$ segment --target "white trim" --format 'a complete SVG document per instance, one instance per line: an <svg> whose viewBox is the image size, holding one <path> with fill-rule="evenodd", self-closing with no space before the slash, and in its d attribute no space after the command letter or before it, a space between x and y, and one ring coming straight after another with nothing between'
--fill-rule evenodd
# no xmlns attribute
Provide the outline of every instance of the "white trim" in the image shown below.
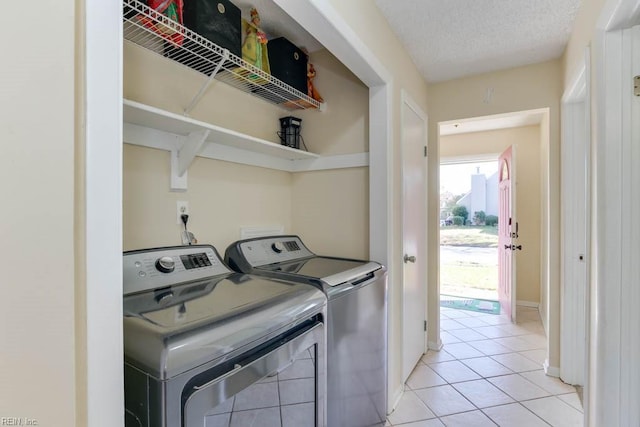
<svg viewBox="0 0 640 427"><path fill-rule="evenodd" d="M483 154L465 155L444 157L440 157L440 165L455 164L471 163L482 162L497 162L500 155L500 153L481 153Z"/></svg>
<svg viewBox="0 0 640 427"><path fill-rule="evenodd" d="M370 88L369 109L370 113L369 124L370 145L369 189L369 228L370 232L369 257L386 265L388 269L387 304L387 337L388 341L387 356L387 395L387 408L392 407L393 387L392 369L396 366L396 359L397 353L392 343L395 338L395 318L393 308L396 296L394 291L395 285L393 279L398 263L393 256L394 239L393 230L393 225L395 214L393 208L394 192L392 180L393 162L394 158L392 143L393 138L392 109L393 96L391 83L380 86Z"/></svg>
<svg viewBox="0 0 640 427"><path fill-rule="evenodd" d="M390 393L390 397L389 401L390 403L388 406L388 411L387 409L388 414L392 413L396 408L400 401L404 393L404 385L399 385L401 386L397 387L393 393Z"/></svg>
<svg viewBox="0 0 640 427"><path fill-rule="evenodd" d="M517 300L516 303L517 306L527 307L534 308L538 309L540 304L538 303L540 302L536 302L521 300Z"/></svg>
<svg viewBox="0 0 640 427"><path fill-rule="evenodd" d="M124 424L123 373L122 299L122 72L122 5L118 2L100 2L88 1L84 3L86 40L84 45L86 81L85 104L78 107L86 109L86 161L84 173L85 180L86 244L86 332L87 376L86 389L79 388L87 400L87 424L93 427L107 427L120 426Z"/></svg>
<svg viewBox="0 0 640 427"><path fill-rule="evenodd" d="M607 0L604 5L596 25L597 30L611 31L628 28L634 25L637 25L640 20L640 2L636 0Z"/></svg>
<svg viewBox="0 0 640 427"><path fill-rule="evenodd" d="M249 149L238 148L234 146L207 141L195 154L200 157L290 172L299 172L360 167L365 167L369 165L369 153L356 153L321 157L311 153L302 152L298 154L288 155L288 151L279 151L280 146L273 143L264 143L275 146L275 151L268 147L265 153ZM187 172L179 176L177 170L180 149L183 145L186 137L158 129L125 122L123 130L123 142L129 144L168 151L172 153L172 164L171 187L172 191L181 190L186 190L186 180ZM184 179L184 183L180 184L176 179ZM281 155L272 155L273 151Z"/></svg>
<svg viewBox="0 0 640 427"><path fill-rule="evenodd" d="M391 83L390 75L383 65L373 53L370 48L357 34L327 0L274 0L274 2L284 10L312 35L367 86L371 88Z"/></svg>
<svg viewBox="0 0 640 427"><path fill-rule="evenodd" d="M240 149L244 152L251 151L281 159L292 160L314 158L320 157L320 155L302 150L284 146L276 142L268 141L219 126L197 120L134 101L124 100L124 120L127 124L125 131L135 130L128 141L134 143L141 138L144 145L144 133L142 129L151 129L172 134L181 138L179 145L175 148L182 150L186 140L192 135L200 134L204 137L203 141ZM178 171L179 176L184 171ZM129 138L129 134L124 136Z"/></svg>
<svg viewBox="0 0 640 427"><path fill-rule="evenodd" d="M585 50L585 56L575 72L573 77L571 79L569 85L565 90L562 97L562 103L582 102L586 99L587 89L587 68L589 63L588 58L588 47Z"/></svg>
<svg viewBox="0 0 640 427"><path fill-rule="evenodd" d="M552 377L559 378L560 374L560 368L558 367L554 367L549 365L549 361L546 358L543 364L543 368L546 375Z"/></svg>
<svg viewBox="0 0 640 427"><path fill-rule="evenodd" d="M369 153L355 153L351 154L347 154L330 156L325 156L315 159L306 159L294 160L291 165L291 172L313 171L348 168L363 167L369 166Z"/></svg>
<svg viewBox="0 0 640 427"><path fill-rule="evenodd" d="M586 48L583 60L562 98L561 121L562 134L561 147L561 274L560 375L564 382L576 385L585 385L587 342L587 323L588 276L590 257L590 216L589 212L590 200L589 184L590 178L590 143L591 139L589 113L590 100L589 73L589 52Z"/></svg>
<svg viewBox="0 0 640 427"><path fill-rule="evenodd" d="M428 341L428 350L439 351L443 349L444 345L441 340L438 340L438 342Z"/></svg>

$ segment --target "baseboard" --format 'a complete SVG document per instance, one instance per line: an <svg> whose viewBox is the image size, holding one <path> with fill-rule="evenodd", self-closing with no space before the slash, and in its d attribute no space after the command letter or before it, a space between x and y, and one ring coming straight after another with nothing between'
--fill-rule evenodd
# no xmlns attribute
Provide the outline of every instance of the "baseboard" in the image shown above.
<svg viewBox="0 0 640 427"><path fill-rule="evenodd" d="M438 342L428 341L427 345L429 350L439 351L443 348L443 344L441 340L438 340Z"/></svg>
<svg viewBox="0 0 640 427"><path fill-rule="evenodd" d="M517 300L516 303L519 307L520 306L535 308L539 308L539 304L538 302L534 302L519 300Z"/></svg>
<svg viewBox="0 0 640 427"><path fill-rule="evenodd" d="M545 359L543 366L545 373L548 376L559 378L560 376L560 371L559 367L553 367L549 365L548 359Z"/></svg>
<svg viewBox="0 0 640 427"><path fill-rule="evenodd" d="M389 401L389 406L387 409L387 415L389 415L394 411L400 400L403 394L404 390L404 385L400 385L392 394L391 398Z"/></svg>

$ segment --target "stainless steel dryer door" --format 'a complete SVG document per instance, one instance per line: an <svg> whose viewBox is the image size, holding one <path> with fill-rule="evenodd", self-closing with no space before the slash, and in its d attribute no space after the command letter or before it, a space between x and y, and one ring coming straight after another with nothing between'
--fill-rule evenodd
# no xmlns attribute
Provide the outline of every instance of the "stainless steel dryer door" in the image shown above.
<svg viewBox="0 0 640 427"><path fill-rule="evenodd" d="M210 380L199 383L189 382L183 393L183 427L227 427L252 425L269 426L326 427L326 415L325 392L326 384L325 333L323 323L316 323L307 330L289 339L285 337L270 346L241 358L230 370Z"/></svg>

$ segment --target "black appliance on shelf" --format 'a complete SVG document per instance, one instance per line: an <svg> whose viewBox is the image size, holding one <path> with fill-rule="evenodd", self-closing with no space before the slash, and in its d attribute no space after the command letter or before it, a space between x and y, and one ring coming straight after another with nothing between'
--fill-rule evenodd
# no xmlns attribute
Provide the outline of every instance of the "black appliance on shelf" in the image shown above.
<svg viewBox="0 0 640 427"><path fill-rule="evenodd" d="M300 137L301 139L300 131L302 119L291 116L287 116L279 119L281 128L279 135L282 145L293 148L300 149Z"/></svg>

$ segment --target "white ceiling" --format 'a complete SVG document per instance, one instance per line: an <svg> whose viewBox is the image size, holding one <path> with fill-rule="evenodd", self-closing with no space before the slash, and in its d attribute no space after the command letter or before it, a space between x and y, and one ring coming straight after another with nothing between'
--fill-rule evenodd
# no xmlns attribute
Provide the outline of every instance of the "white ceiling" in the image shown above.
<svg viewBox="0 0 640 427"><path fill-rule="evenodd" d="M374 0L377 5L425 78L429 82L439 82L482 73L542 62L560 57L565 49L581 0Z"/></svg>

